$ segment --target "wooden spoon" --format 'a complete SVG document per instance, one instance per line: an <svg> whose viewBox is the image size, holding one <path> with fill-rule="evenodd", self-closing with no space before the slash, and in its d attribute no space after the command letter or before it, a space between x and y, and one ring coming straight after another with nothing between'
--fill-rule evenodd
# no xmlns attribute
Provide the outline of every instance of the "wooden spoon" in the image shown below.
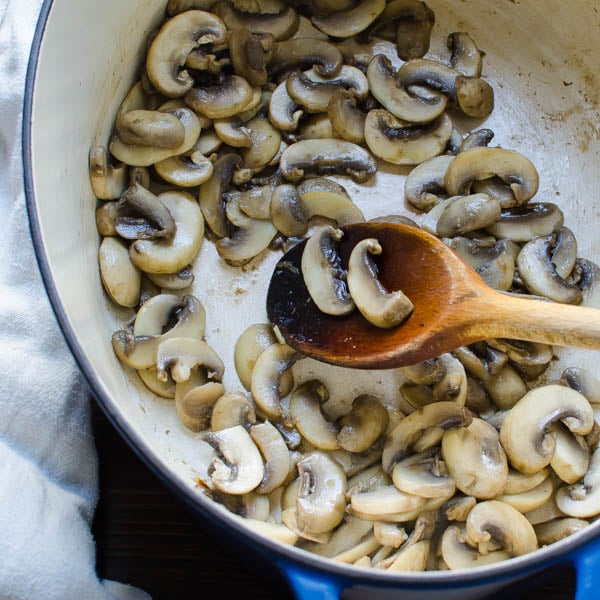
<svg viewBox="0 0 600 600"><path fill-rule="evenodd" d="M345 269L352 249L360 240L371 237L378 239L384 251L377 259L380 281L390 291L401 289L415 305L414 311L404 323L392 329L383 329L373 326L357 311L347 316L337 317L322 313L312 301L304 284L300 264L305 242L298 244L279 261L272 277L267 297L267 310L270 321L278 328L288 344L303 353L323 362L346 367L377 369L393 368L415 364L480 340L495 338L519 339L565 346L600 349L600 310L511 295L493 290L481 278L478 274L437 238L422 230L407 225L383 223L363 223L343 227L344 235L338 249Z"/></svg>

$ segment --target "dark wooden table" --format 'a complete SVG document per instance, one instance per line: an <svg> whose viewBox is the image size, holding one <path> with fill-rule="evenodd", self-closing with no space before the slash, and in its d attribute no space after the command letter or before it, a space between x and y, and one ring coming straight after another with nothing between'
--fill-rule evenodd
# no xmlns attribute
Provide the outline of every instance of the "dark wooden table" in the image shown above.
<svg viewBox="0 0 600 600"><path fill-rule="evenodd" d="M186 506L169 491L124 442L94 402L93 421L96 443L100 459L100 499L93 528L97 546L97 569L101 577L128 583L144 589L156 600L230 600L248 597L263 600L291 600L293 596L283 579L274 574L272 580L257 575L255 571L211 532L206 525L194 518ZM532 590L525 593L511 594L513 600L566 600L574 597L574 577L569 569L556 569L545 577L537 576Z"/></svg>

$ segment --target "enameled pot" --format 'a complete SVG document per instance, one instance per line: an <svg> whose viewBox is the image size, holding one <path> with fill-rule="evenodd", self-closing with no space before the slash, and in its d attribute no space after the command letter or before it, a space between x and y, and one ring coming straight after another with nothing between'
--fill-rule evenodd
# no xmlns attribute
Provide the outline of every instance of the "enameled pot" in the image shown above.
<svg viewBox="0 0 600 600"><path fill-rule="evenodd" d="M109 338L131 313L113 309L103 293L97 266L98 238L94 217L95 200L88 179L87 157L91 145L107 143L119 103L134 80L148 34L164 15L165 0L104 0L47 0L43 5L30 59L24 115L23 145L28 209L40 266L55 311L71 349L96 398L116 428L147 463L203 519L215 523L238 545L283 570L298 598L338 598L345 589L345 598L398 598L403 592L415 599L485 597L553 565L570 563L578 570L577 600L596 598L600 563L600 521L568 539L528 555L474 571L395 574L343 565L291 547L268 541L247 529L227 511L198 495L194 485L194 464L202 458L197 436L181 427L170 402L154 398L117 362ZM561 0L465 0L461 2L427 0L436 15L432 50L441 52L449 31L469 31L486 54L484 73L496 91L496 108L485 124L496 132L494 143L525 153L538 167L541 183L538 199L559 203L565 215L565 222L577 235L580 255L600 263L600 240L596 228L600 210L600 189L597 184L600 161L600 14L596 0L565 2ZM208 313L207 339L223 357L229 356L237 335L249 324L265 320L264 289L276 257L268 257L249 274L222 268L211 244L205 243L201 252L194 293L200 297ZM367 217L399 210L398 190L402 175L384 167L374 185L349 189ZM561 365L585 367L600 376L597 353L564 351ZM334 370L330 374L342 393L353 380ZM231 367L224 383L235 385L235 370Z"/></svg>

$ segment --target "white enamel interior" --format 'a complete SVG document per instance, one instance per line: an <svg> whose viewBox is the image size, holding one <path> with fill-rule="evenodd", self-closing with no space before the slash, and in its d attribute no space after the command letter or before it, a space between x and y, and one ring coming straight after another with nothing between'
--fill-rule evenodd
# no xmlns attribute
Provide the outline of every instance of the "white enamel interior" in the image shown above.
<svg viewBox="0 0 600 600"><path fill-rule="evenodd" d="M195 476L203 473L209 453L202 442L179 423L171 402L151 395L115 358L110 343L111 333L132 316L130 311L112 309L102 291L96 259L99 240L94 221L95 201L88 182L87 157L90 146L107 142L118 105L137 73L146 35L162 17L165 0L54 0L42 43L34 92L31 149L36 209L45 253L58 298L81 357L90 364L109 411L132 431L142 450L156 463L166 465L172 477L193 489ZM484 73L496 91L496 108L485 124L496 132L492 144L514 149L530 157L539 170L541 185L536 200L557 202L565 213L565 222L577 235L580 256L600 261L600 238L597 233L600 209L600 188L597 183L600 162L600 42L597 0L568 3L561 0L465 0L461 2L427 0L436 15L432 54L444 56L446 35L454 30L469 31L485 54ZM242 270L223 267L212 245L206 239L196 263L196 282L193 290L207 309L207 340L220 354L227 366L225 384L230 389L240 388L232 363L235 339L247 325L267 319L264 306L266 284L278 255L273 251ZM318 373L329 382L334 401L348 402L364 389L374 389L391 398L399 380L395 372L351 373L305 361L297 367L298 380ZM403 172L383 166L373 181L362 187L347 180L343 183L367 217L398 212L415 216L402 201ZM600 376L597 353L569 351L559 366L585 366ZM457 125L470 128L481 125L465 122Z"/></svg>

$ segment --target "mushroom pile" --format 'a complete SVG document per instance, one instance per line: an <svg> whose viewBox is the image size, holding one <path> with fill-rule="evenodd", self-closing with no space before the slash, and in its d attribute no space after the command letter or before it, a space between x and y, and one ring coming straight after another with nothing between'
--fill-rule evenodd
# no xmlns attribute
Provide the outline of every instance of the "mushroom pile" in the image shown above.
<svg viewBox="0 0 600 600"><path fill-rule="evenodd" d="M197 489L235 514L249 527L269 537L345 563L396 571L470 568L524 554L584 529L600 512L600 428L593 417L600 407L600 382L583 369L568 368L554 381L545 375L556 357L550 345L491 339L398 371L402 381L393 402L383 402L375 391L353 397L341 415L330 412L328 385L316 378L296 383L293 365L306 359L283 341L268 323L256 323L239 333L232 359L239 386L229 390L222 384L226 363L205 340L206 309L192 291L196 259L206 236L228 267L241 267L310 237L302 272L328 310L358 309L381 327L390 309L410 314L410 299L387 293L376 279L377 242L371 239L357 249L347 281L353 297L340 291L341 272L331 249L341 226L366 219L339 179L373 184L383 163L410 169L404 184L406 205L414 218L382 214L379 220L408 222L440 237L493 287L509 293L534 294L556 302L581 303L595 293L598 266L578 256L576 240L557 205L533 200L538 188L538 172L529 159L514 150L489 146L494 134L488 128L459 133L452 118L480 123L494 109L493 88L482 77L482 54L467 32L450 33L444 59L428 57L434 13L420 0L317 0L310 2L203 0L168 0L166 18L150 36L140 76L121 103L108 147L94 146L89 153L90 181L96 198L100 277L109 299L136 314L111 337L115 354L155 395L172 400L182 424L212 450L212 459ZM330 260L327 271L317 265Z"/></svg>

